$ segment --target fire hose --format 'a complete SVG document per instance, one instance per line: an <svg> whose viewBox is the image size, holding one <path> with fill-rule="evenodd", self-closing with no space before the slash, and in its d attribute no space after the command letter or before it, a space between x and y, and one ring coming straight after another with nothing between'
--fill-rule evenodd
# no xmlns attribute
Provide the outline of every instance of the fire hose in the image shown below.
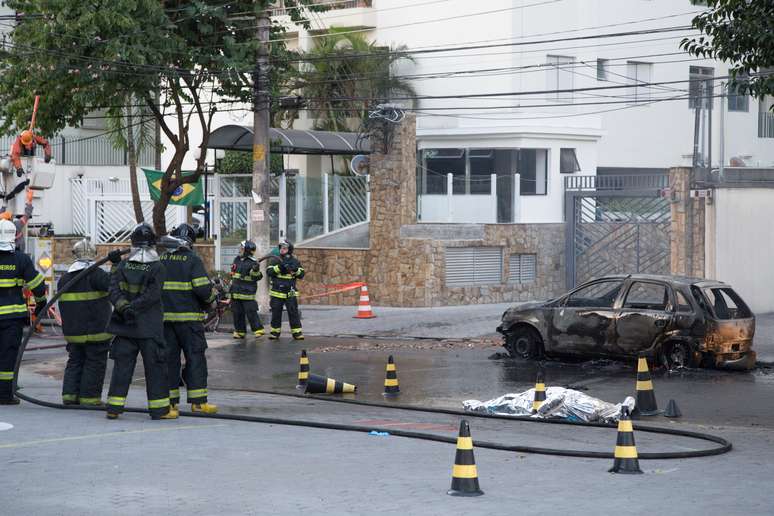
<svg viewBox="0 0 774 516"><path fill-rule="evenodd" d="M379 427L268 417L230 414L205 414L180 411L180 416L223 420L270 424L363 433L384 432L394 436L442 443L455 444L458 438L441 435ZM524 422L611 429L617 428L614 424L579 422L550 419L536 419L524 416L508 416L467 412L452 409L432 408L341 399L265 390L229 389L235 391L349 404L379 408L458 416L469 418L506 420L520 423ZM640 459L685 459L724 454L732 450L732 443L724 438L710 434L679 429L654 426L644 426L636 425L637 432L684 437L713 443L718 446L704 449L673 452L645 452L637 454ZM475 447L510 452L598 459L613 459L613 453L607 452L523 446L476 440ZM17 381L22 358L33 332L29 330L23 338L18 354L14 371L13 392L20 399L44 407L71 410L104 411L104 408L93 406L67 405L38 399L19 392ZM103 258L77 274L50 298L43 310L48 310L59 298L81 279L108 261L108 258ZM147 409L127 407L124 412L148 413ZM128 248L120 254L129 253Z"/></svg>

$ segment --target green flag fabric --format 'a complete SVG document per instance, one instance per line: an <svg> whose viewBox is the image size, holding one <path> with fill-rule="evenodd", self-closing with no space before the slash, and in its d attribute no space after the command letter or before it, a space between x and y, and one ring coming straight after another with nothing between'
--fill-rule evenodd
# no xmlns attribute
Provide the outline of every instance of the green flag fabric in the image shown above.
<svg viewBox="0 0 774 516"><path fill-rule="evenodd" d="M185 205L192 206L204 204L205 200L204 198L202 178L200 177L196 183L187 183L179 186L173 194L170 200L170 204L175 205ZM160 190L162 178L164 173L158 170L142 168L147 181L151 197L154 201L160 200ZM192 174L195 172L189 171L183 171L184 176Z"/></svg>

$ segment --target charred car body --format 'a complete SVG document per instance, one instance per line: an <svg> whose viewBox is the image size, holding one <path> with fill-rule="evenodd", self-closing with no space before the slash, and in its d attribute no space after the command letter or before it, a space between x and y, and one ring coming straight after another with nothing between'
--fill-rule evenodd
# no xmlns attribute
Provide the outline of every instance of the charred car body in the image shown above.
<svg viewBox="0 0 774 516"><path fill-rule="evenodd" d="M642 353L670 367L715 367L735 369L752 369L756 356L751 348L755 330L755 317L745 303L730 286L719 281L654 275L605 276L587 283L556 299L541 303L527 303L512 307L503 314L502 323L496 330L504 335L504 346L511 356L526 358L565 356L600 358L630 359Z"/></svg>

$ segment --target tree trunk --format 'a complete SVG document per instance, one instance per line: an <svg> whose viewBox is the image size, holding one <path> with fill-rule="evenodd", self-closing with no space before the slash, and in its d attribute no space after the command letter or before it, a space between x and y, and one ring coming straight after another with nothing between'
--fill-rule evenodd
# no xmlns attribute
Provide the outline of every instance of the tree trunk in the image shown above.
<svg viewBox="0 0 774 516"><path fill-rule="evenodd" d="M167 233L166 228L166 217L165 212L171 196L162 189L159 201L155 202L153 209L153 223L154 231L158 237L165 235Z"/></svg>
<svg viewBox="0 0 774 516"><path fill-rule="evenodd" d="M135 143L131 101L130 105L127 109L127 114L126 118L127 122L127 157L129 168L131 194L133 207L135 218L138 224L144 222L144 216L141 205L137 180L137 156Z"/></svg>

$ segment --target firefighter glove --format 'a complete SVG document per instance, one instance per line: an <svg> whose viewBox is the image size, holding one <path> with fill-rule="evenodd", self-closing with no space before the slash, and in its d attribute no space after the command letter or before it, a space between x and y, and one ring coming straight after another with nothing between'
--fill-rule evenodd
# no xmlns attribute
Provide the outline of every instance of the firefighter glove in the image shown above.
<svg viewBox="0 0 774 516"><path fill-rule="evenodd" d="M115 250L111 251L108 253L108 257L111 263L115 264L119 264L120 263L122 259L120 250Z"/></svg>

